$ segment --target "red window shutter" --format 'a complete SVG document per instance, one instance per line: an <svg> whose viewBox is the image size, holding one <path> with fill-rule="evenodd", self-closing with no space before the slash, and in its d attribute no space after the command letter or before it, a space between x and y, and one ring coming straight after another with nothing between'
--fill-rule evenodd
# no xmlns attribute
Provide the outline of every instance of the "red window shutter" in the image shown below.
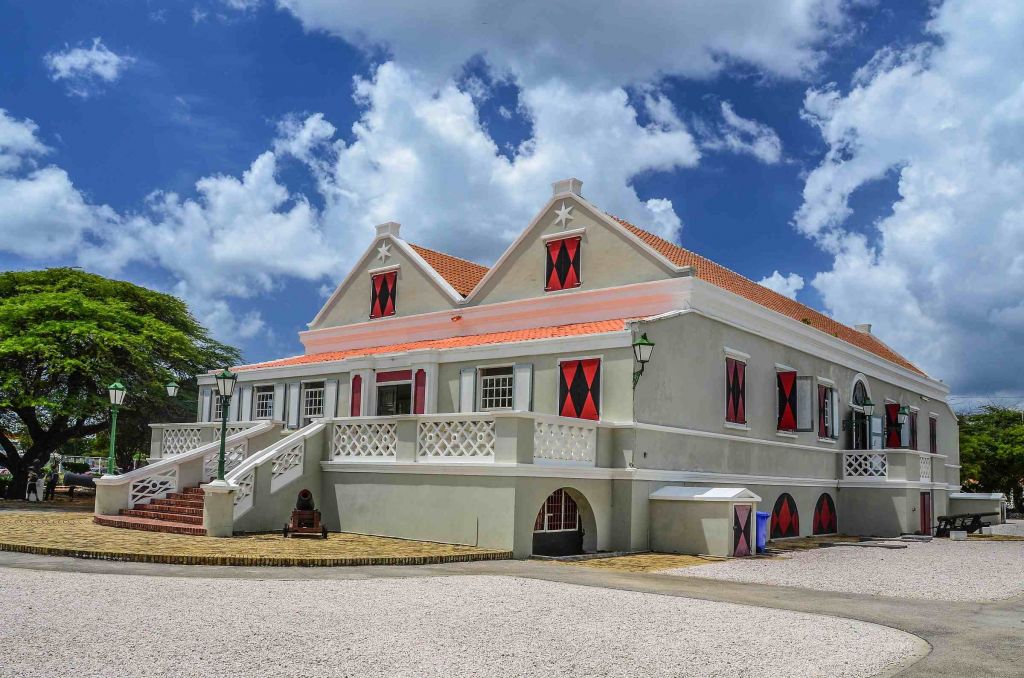
<svg viewBox="0 0 1024 678"><path fill-rule="evenodd" d="M361 401L362 379L362 375L353 375L351 382L350 415L354 417L361 416Z"/></svg>
<svg viewBox="0 0 1024 678"><path fill-rule="evenodd" d="M600 416L600 358L563 361L560 366L559 385L559 412L560 416L597 420Z"/></svg>
<svg viewBox="0 0 1024 678"><path fill-rule="evenodd" d="M777 372L778 400L778 431L795 431L797 427L797 399L796 386L797 374L794 370L785 372Z"/></svg>
<svg viewBox="0 0 1024 678"><path fill-rule="evenodd" d="M827 438L829 433L826 421L826 409L828 406L828 387L818 384L818 438Z"/></svg>
<svg viewBox="0 0 1024 678"><path fill-rule="evenodd" d="M910 427L910 442L909 447L914 450L918 450L918 416L917 412L911 412L908 419L908 424Z"/></svg>
<svg viewBox="0 0 1024 678"><path fill-rule="evenodd" d="M581 236L550 241L546 245L546 253L545 291L553 291L577 287L581 284L580 275Z"/></svg>
<svg viewBox="0 0 1024 678"><path fill-rule="evenodd" d="M901 448L901 438L900 427L898 417L900 408L899 404L893 403L886 403L885 407L886 427L885 447L890 448Z"/></svg>
<svg viewBox="0 0 1024 678"><path fill-rule="evenodd" d="M929 431L930 453L938 453L937 438L937 420L933 417L929 417Z"/></svg>
<svg viewBox="0 0 1024 678"><path fill-rule="evenodd" d="M423 414L425 410L426 384L426 377L425 370L421 369L416 371L414 382L414 414Z"/></svg>
<svg viewBox="0 0 1024 678"><path fill-rule="evenodd" d="M412 379L412 370L394 370L390 371L381 371L376 373L375 378L376 383L380 384L392 382L411 381Z"/></svg>
<svg viewBox="0 0 1024 678"><path fill-rule="evenodd" d="M397 291L397 271L390 271L380 274L376 274L371 277L371 302L370 319L395 315Z"/></svg>

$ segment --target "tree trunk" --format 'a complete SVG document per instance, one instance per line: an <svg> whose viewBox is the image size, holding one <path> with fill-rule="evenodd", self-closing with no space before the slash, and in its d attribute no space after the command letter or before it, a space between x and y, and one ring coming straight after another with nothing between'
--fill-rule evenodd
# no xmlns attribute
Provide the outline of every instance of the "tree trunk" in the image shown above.
<svg viewBox="0 0 1024 678"><path fill-rule="evenodd" d="M49 458L51 450L44 450L36 446L32 446L19 457L8 459L5 463L12 475L12 480L7 492L7 499L24 499L26 495L28 476L31 470L38 472Z"/></svg>

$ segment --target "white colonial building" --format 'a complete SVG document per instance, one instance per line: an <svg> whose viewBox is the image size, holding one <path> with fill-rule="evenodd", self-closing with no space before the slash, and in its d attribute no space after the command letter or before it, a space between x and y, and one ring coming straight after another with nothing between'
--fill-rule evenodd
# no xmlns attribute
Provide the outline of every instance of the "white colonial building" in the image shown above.
<svg viewBox="0 0 1024 678"><path fill-rule="evenodd" d="M311 489L329 529L508 549L521 556L592 551L658 550L744 555L755 540L754 511L769 511L773 538L829 533L881 535L932 531L935 514L946 513L960 488L957 422L947 403L948 389L860 325L853 329L627 222L614 218L583 198L578 179L554 183L554 195L491 269L405 241L396 222L381 225L365 253L302 334L304 355L234 368L239 380L229 408L228 488L189 489L209 480L215 471L220 408L212 375L200 375L201 398L196 423L155 425L150 466L100 483L96 521L106 525L216 535L281 529L301 488ZM648 363L637 364L633 348L643 335L656 345Z"/></svg>

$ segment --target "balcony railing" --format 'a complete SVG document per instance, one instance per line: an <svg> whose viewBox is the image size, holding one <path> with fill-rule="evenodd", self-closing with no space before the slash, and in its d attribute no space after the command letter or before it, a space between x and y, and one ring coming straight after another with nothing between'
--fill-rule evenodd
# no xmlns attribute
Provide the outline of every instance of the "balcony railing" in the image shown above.
<svg viewBox="0 0 1024 678"><path fill-rule="evenodd" d="M888 478L888 463L886 454L879 452L864 452L860 453L844 453L843 478Z"/></svg>
<svg viewBox="0 0 1024 678"><path fill-rule="evenodd" d="M524 412L453 414L347 418L330 420L328 461L346 462L487 463L531 463L557 465L593 466L597 464L598 422Z"/></svg>

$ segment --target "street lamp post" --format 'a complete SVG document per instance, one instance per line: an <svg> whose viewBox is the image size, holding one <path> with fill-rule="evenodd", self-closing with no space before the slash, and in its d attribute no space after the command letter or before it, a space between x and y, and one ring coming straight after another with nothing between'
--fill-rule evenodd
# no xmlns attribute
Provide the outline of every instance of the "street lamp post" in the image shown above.
<svg viewBox="0 0 1024 678"><path fill-rule="evenodd" d="M223 482L225 473L226 425L229 405L231 396L238 376L226 369L216 376L216 382L221 401L222 418L221 425L220 446L218 462L218 471L217 480Z"/></svg>
<svg viewBox="0 0 1024 678"><path fill-rule="evenodd" d="M125 387L119 382L116 381L108 387L108 393L111 405L111 426L110 443L107 470L107 475L114 475L116 467L115 458L115 448L117 417L118 411L124 400L126 393Z"/></svg>

